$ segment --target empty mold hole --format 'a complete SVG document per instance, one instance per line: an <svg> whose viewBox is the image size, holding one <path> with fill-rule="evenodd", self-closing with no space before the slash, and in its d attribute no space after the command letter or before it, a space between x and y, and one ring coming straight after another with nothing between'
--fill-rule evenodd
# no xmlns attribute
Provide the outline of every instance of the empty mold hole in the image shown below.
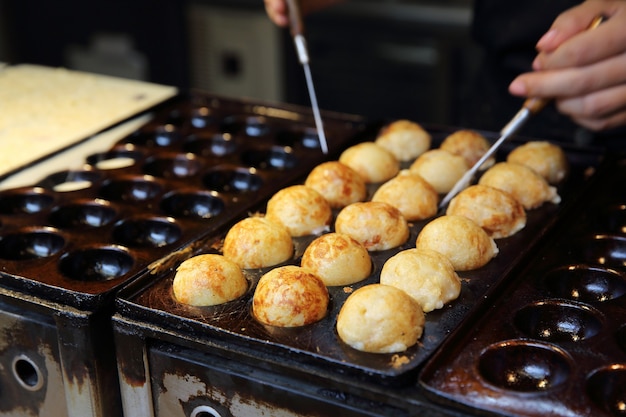
<svg viewBox="0 0 626 417"><path fill-rule="evenodd" d="M48 177L39 184L44 187L60 193L78 191L90 188L95 183L101 179L101 175L97 172L91 171L62 171L54 174Z"/></svg>
<svg viewBox="0 0 626 417"><path fill-rule="evenodd" d="M188 152L205 157L212 156L220 157L234 153L237 148L237 143L230 133L219 133L211 135L208 137L197 135L192 135L189 139L184 148Z"/></svg>
<svg viewBox="0 0 626 417"><path fill-rule="evenodd" d="M479 375L492 385L504 389L521 392L542 392L553 388L566 382L570 376L571 370L571 360L562 350L550 345L522 340L512 340L498 343L490 346L481 353L478 362Z"/></svg>
<svg viewBox="0 0 626 417"><path fill-rule="evenodd" d="M321 147L318 133L316 129L310 128L306 128L301 130L282 130L276 133L276 143L281 146L285 146L294 147L300 145L305 148L313 149Z"/></svg>
<svg viewBox="0 0 626 417"><path fill-rule="evenodd" d="M12 368L13 375L14 377L22 387L30 391L36 391L42 388L44 382L42 373L37 364L25 355L19 355L13 359Z"/></svg>
<svg viewBox="0 0 626 417"><path fill-rule="evenodd" d="M190 415L190 417L222 417L220 413L216 411L213 407L205 405L201 405L193 409Z"/></svg>
<svg viewBox="0 0 626 417"><path fill-rule="evenodd" d="M176 191L169 194L164 197L161 203L161 210L168 215L175 217L199 218L206 219L212 218L223 212L224 208L224 201L216 194L209 192L180 192Z"/></svg>
<svg viewBox="0 0 626 417"><path fill-rule="evenodd" d="M101 170L112 170L126 168L133 166L142 156L142 154L134 151L121 150L119 151L113 151L95 154L88 157L87 159L87 163Z"/></svg>
<svg viewBox="0 0 626 417"><path fill-rule="evenodd" d="M162 186L152 179L145 177L134 177L130 178L113 180L104 185L100 190L100 196L108 200L117 201L139 202L152 199L158 196L162 191Z"/></svg>
<svg viewBox="0 0 626 417"><path fill-rule="evenodd" d="M87 200L82 202L77 202L58 207L50 213L49 220L55 226L61 228L100 227L107 225L117 216L117 211L106 202L102 201Z"/></svg>
<svg viewBox="0 0 626 417"><path fill-rule="evenodd" d="M123 249L118 247L95 247L93 248L88 248L68 253L61 258L59 266L62 273L68 278L80 281L105 281L114 279L124 275L133 267L133 257Z"/></svg>
<svg viewBox="0 0 626 417"><path fill-rule="evenodd" d="M598 234L582 239L577 240L573 245L571 251L571 255L574 260L587 263L622 269L626 268L626 237L621 236Z"/></svg>
<svg viewBox="0 0 626 417"><path fill-rule="evenodd" d="M177 154L168 156L152 158L146 162L143 168L143 172L156 177L167 178L184 178L193 176L197 174L201 167L201 162L192 155L184 154Z"/></svg>
<svg viewBox="0 0 626 417"><path fill-rule="evenodd" d="M605 302L623 296L626 292L626 281L622 275L616 271L609 268L580 264L568 265L549 271L544 277L544 282L547 289L550 294L557 297L570 299L583 302Z"/></svg>
<svg viewBox="0 0 626 417"><path fill-rule="evenodd" d="M254 192L261 188L263 181L260 176L255 173L253 169L216 169L206 174L203 179L204 186L210 189L219 192L226 192L237 193Z"/></svg>
<svg viewBox="0 0 626 417"><path fill-rule="evenodd" d="M587 391L594 403L613 416L626 416L626 364L614 364L594 371L587 380Z"/></svg>
<svg viewBox="0 0 626 417"><path fill-rule="evenodd" d="M626 234L626 204L619 204L617 205L611 205L600 212L595 218L595 229L609 233L615 233Z"/></svg>
<svg viewBox="0 0 626 417"><path fill-rule="evenodd" d="M31 188L33 189L16 190L12 190L0 193L0 213L5 215L20 214L31 214L38 213L52 206L54 202L54 197L46 193L43 188Z"/></svg>
<svg viewBox="0 0 626 417"><path fill-rule="evenodd" d="M557 342L571 341L576 342L584 340L594 336L602 330L602 322L597 311L587 306L553 301L542 301L525 306L516 313L514 320L515 326L528 336L548 341Z"/></svg>
<svg viewBox="0 0 626 417"><path fill-rule="evenodd" d="M54 230L42 229L31 229L9 234L0 237L0 258L11 260L29 260L48 257L57 253L65 246L65 239Z"/></svg>
<svg viewBox="0 0 626 417"><path fill-rule="evenodd" d="M225 119L221 126L221 130L226 133L237 134L244 134L253 137L258 137L266 135L269 133L270 129L266 118L258 116L232 116Z"/></svg>
<svg viewBox="0 0 626 417"><path fill-rule="evenodd" d="M260 148L248 150L242 153L241 158L243 164L260 169L271 170L285 170L295 168L298 162L290 147L273 147L269 149L264 149Z"/></svg>
<svg viewBox="0 0 626 417"><path fill-rule="evenodd" d="M127 219L119 222L114 228L113 235L117 242L130 247L162 247L173 243L179 240L182 234L179 226L173 220L162 218L141 218L137 219Z"/></svg>

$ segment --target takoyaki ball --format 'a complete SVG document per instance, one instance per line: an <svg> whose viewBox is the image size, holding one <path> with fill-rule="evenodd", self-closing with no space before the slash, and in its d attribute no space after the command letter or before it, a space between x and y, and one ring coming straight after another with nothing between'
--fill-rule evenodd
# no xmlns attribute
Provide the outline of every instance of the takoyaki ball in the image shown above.
<svg viewBox="0 0 626 417"><path fill-rule="evenodd" d="M328 161L316 166L309 174L306 179L304 184L320 193L329 203L332 208L342 208L354 202L364 201L367 197L367 190L365 181L357 172L348 166L338 161Z"/></svg>
<svg viewBox="0 0 626 417"><path fill-rule="evenodd" d="M369 251L379 251L394 248L401 245L408 239L409 233L408 223L399 210L387 203L370 201L354 203L342 209L337 216L335 223L335 232L347 234L359 242Z"/></svg>
<svg viewBox="0 0 626 417"><path fill-rule="evenodd" d="M477 269L485 265L496 256L499 250L494 240L478 224L464 216L450 215L445 215L428 222L419 233L416 240L416 248L420 250L429 249L440 253L449 259L456 271L464 271Z"/></svg>
<svg viewBox="0 0 626 417"><path fill-rule="evenodd" d="M431 144L431 135L419 124L409 120L402 119L393 122L383 127L376 138L375 143L383 147L392 153L398 161L406 162L414 159L430 148Z"/></svg>
<svg viewBox="0 0 626 417"><path fill-rule="evenodd" d="M371 284L362 287L350 294L342 306L338 315L336 327L339 337L342 341L356 350L373 353L393 353L402 352L416 344L422 335L425 321L424 313L418 303L405 292L395 287L381 284Z"/></svg>
<svg viewBox="0 0 626 417"><path fill-rule="evenodd" d="M518 163L527 166L540 175L550 184L558 184L566 177L569 171L569 164L565 152L561 147L546 141L531 141L517 147L510 152L507 157L507 162Z"/></svg>
<svg viewBox="0 0 626 417"><path fill-rule="evenodd" d="M242 296L248 288L248 283L241 269L237 264L218 254L204 254L192 257L182 262L178 267L172 285L175 299L182 303L195 306L213 306L234 300Z"/></svg>
<svg viewBox="0 0 626 417"><path fill-rule="evenodd" d="M400 163L391 152L379 145L373 142L363 142L352 146L343 151L339 158L339 161L350 167L358 173L359 173L366 183L381 183L390 179L398 173L400 168Z"/></svg>
<svg viewBox="0 0 626 417"><path fill-rule="evenodd" d="M463 129L455 132L446 137L439 148L456 155L462 156L465 160L468 167L472 167L489 149L491 145L485 137L479 133L473 130ZM481 170L487 169L495 163L495 158L490 156L481 166Z"/></svg>
<svg viewBox="0 0 626 417"><path fill-rule="evenodd" d="M234 262L242 268L246 269L261 268L277 265L291 258L294 250L292 238L286 227L279 223L272 222L264 217L254 216L241 220L231 227L225 237L222 250L224 256Z"/></svg>
<svg viewBox="0 0 626 417"><path fill-rule="evenodd" d="M462 156L456 155L442 149L431 149L418 157L412 164L409 169L412 172L418 174L433 186L436 191L441 194L448 193L460 178L468 171L469 167Z"/></svg>
<svg viewBox="0 0 626 417"><path fill-rule="evenodd" d="M320 278L300 267L292 265L287 265L270 270L261 277L254 292L252 303L252 314L260 322L267 325L282 327L296 327L314 323L322 319L327 313L329 298L328 290Z"/></svg>
<svg viewBox="0 0 626 417"><path fill-rule="evenodd" d="M556 204L560 203L561 199L555 187L549 185L547 181L540 175L526 166L521 164L509 162L500 162L487 170L479 179L478 183L500 189L510 194L523 205L526 210L537 208L547 202Z"/></svg>
<svg viewBox="0 0 626 417"><path fill-rule="evenodd" d="M296 237L308 235L317 235L329 230L332 219L332 210L329 203L322 195L312 188L302 185L294 185L280 190L273 195L267 203L266 218L275 223L280 223L286 227L292 237Z"/></svg>
<svg viewBox="0 0 626 417"><path fill-rule="evenodd" d="M510 237L526 226L526 212L522 204L510 194L502 190L481 184L475 184L462 191L451 200L446 212L449 215L461 215L469 218L478 224L494 239Z"/></svg>
<svg viewBox="0 0 626 417"><path fill-rule="evenodd" d="M448 258L438 252L427 249L407 249L389 258L384 264L380 274L380 283L393 286L404 291L419 303L425 313L441 308L449 302L459 297L461 289L461 282L452 264Z"/></svg>
<svg viewBox="0 0 626 417"><path fill-rule="evenodd" d="M385 202L399 209L403 216L408 221L422 220L433 216L437 213L438 205L439 195L432 185L422 178L419 174L413 173L408 170L402 170L397 176L384 183L377 189L372 197L372 201Z"/></svg>
<svg viewBox="0 0 626 417"><path fill-rule="evenodd" d="M317 238L308 245L301 258L301 267L315 274L328 286L334 286L349 285L361 281L370 275L372 267L371 259L368 251L363 245L350 236L338 233L327 233Z"/></svg>

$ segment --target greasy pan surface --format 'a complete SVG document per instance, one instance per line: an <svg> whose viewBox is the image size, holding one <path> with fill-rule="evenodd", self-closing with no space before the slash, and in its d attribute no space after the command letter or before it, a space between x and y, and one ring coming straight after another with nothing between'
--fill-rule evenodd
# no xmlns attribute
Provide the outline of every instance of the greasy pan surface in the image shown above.
<svg viewBox="0 0 626 417"><path fill-rule="evenodd" d="M351 291L365 285L378 282L381 268L387 259L401 250L414 246L417 234L430 219L410 224L411 235L403 246L390 250L370 253L373 263L373 274L363 281L346 287L329 287L330 303L328 313L320 322L297 328L281 328L263 325L256 321L250 312L252 295L259 278L270 269L245 271L251 285L244 297L229 303L212 307L194 307L178 303L171 292L176 266L192 255L206 253L219 253L221 242L227 231L227 227L185 252L171 258L165 263L139 279L120 293L117 303L119 313L137 321L139 326L145 325L153 331L178 335L181 344L190 339L195 342L192 346L221 344L231 351L242 349L256 351L261 359L271 355L283 364L297 368L314 366L323 371L357 375L388 384L404 383L441 344L444 340L477 306L481 305L499 283L505 280L521 261L532 254L535 244L575 199L588 180L588 175L600 162L600 153L565 148L571 165L570 177L558 188L563 200L560 205L546 204L542 207L528 212L528 220L525 229L510 238L496 240L500 250L497 257L480 269L459 273L462 280L461 296L443 308L427 313L424 333L418 344L399 354L375 354L360 352L340 342L335 329L338 312ZM315 237L296 238L296 256L286 263L298 265L306 246ZM433 137L433 147L456 129L433 127L428 129ZM502 160L511 149L524 141L512 141L503 147L497 159ZM256 210L263 213L265 207L261 203Z"/></svg>
<svg viewBox="0 0 626 417"><path fill-rule="evenodd" d="M311 115L306 108L273 105L218 97L199 92L180 95L152 109L153 119L108 149L86 157L84 170L59 172L33 182L33 186L0 191L0 260L3 285L82 308L101 303L125 282L144 271L153 262L224 225L288 182L300 177L326 156L320 150ZM364 125L359 117L332 113L327 116L326 128L332 151L336 151L359 133Z"/></svg>
<svg viewBox="0 0 626 417"><path fill-rule="evenodd" d="M590 188L567 218L563 219L541 247L532 263L508 280L508 285L493 307L484 309L480 320L461 329L445 343L420 375L420 382L434 400L496 414L534 416L626 416L626 213L626 157L616 156L606 163Z"/></svg>

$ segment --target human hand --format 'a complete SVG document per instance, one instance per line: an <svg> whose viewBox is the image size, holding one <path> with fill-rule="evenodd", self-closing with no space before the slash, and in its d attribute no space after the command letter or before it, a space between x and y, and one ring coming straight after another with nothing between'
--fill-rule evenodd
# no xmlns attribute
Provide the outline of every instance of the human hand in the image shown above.
<svg viewBox="0 0 626 417"><path fill-rule="evenodd" d="M588 0L587 1L563 13L556 19L551 28L537 43L538 54L533 64L534 72L522 74L513 81L509 87L509 92L517 96L555 98L557 109L580 125L593 130L603 130L626 125L626 0ZM586 30L596 16L604 16L606 21L594 30Z"/></svg>
<svg viewBox="0 0 626 417"><path fill-rule="evenodd" d="M289 24L289 13L286 0L264 0L266 12L271 20L277 25L281 27L287 27ZM305 15L315 11L320 10L333 4L338 3L345 0L297 0L300 4L301 13Z"/></svg>

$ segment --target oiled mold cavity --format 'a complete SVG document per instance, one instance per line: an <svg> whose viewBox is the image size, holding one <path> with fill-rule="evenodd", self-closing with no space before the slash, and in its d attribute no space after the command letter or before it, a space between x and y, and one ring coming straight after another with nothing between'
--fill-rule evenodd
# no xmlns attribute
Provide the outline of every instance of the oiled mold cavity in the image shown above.
<svg viewBox="0 0 626 417"><path fill-rule="evenodd" d="M594 230L609 233L613 233L626 234L626 204L618 204L607 207L595 216Z"/></svg>
<svg viewBox="0 0 626 417"><path fill-rule="evenodd" d="M569 265L549 271L545 276L544 282L550 294L554 296L564 298L585 302L602 302L614 299L623 296L626 292L626 279L616 271L608 268L601 267L582 264Z"/></svg>
<svg viewBox="0 0 626 417"><path fill-rule="evenodd" d="M104 246L102 247L90 247L68 253L62 257L59 264L59 268L63 275L73 280L86 281L105 281L114 279L122 276L128 272L133 266L133 258L125 249L115 246Z"/></svg>
<svg viewBox="0 0 626 417"><path fill-rule="evenodd" d="M319 136L316 129L310 128L305 128L298 130L281 130L276 133L276 144L280 146L285 146L292 147L301 146L305 148L314 149L321 148Z"/></svg>
<svg viewBox="0 0 626 417"><path fill-rule="evenodd" d="M12 371L14 379L25 389L32 392L40 390L44 385L44 376L40 368L35 361L25 355L21 354L12 359Z"/></svg>
<svg viewBox="0 0 626 417"><path fill-rule="evenodd" d="M158 197L162 191L162 186L154 180L147 177L128 177L109 181L102 186L99 193L102 198L113 201L118 201L139 202L152 199Z"/></svg>
<svg viewBox="0 0 626 417"><path fill-rule="evenodd" d="M114 150L112 151L94 154L87 157L87 163L92 166L100 170L111 170L127 168L136 164L136 162L142 158L142 154L140 152L128 150Z"/></svg>
<svg viewBox="0 0 626 417"><path fill-rule="evenodd" d="M51 211L49 218L50 223L55 226L61 228L101 227L111 223L117 217L117 211L106 201L86 200L84 201L78 201L58 207Z"/></svg>
<svg viewBox="0 0 626 417"><path fill-rule="evenodd" d="M59 233L52 229L46 228L39 229L33 228L0 236L0 258L7 260L28 260L49 257L59 252L65 246L65 239Z"/></svg>
<svg viewBox="0 0 626 417"><path fill-rule="evenodd" d="M126 246L135 247L162 247L173 243L179 240L181 236L181 229L174 221L164 218L135 218L131 219L126 219L121 221L116 224L113 232L114 239L118 242Z"/></svg>
<svg viewBox="0 0 626 417"><path fill-rule="evenodd" d="M269 134L270 129L266 118L261 116L231 116L224 119L221 126L221 130L225 133L229 133L234 135L243 134L252 137L260 137Z"/></svg>
<svg viewBox="0 0 626 417"><path fill-rule="evenodd" d="M187 154L175 154L161 157L155 157L147 160L143 168L144 173L155 177L168 178L185 178L194 176L200 171L202 164L195 156Z"/></svg>
<svg viewBox="0 0 626 417"><path fill-rule="evenodd" d="M259 190L263 183L262 179L253 169L237 168L233 169L229 168L217 168L207 173L203 179L204 186L209 189L220 192L241 193L253 192Z"/></svg>
<svg viewBox="0 0 626 417"><path fill-rule="evenodd" d="M192 109L190 117L190 121L192 126L199 129L207 128L211 125L216 123L217 117L213 113L212 109L206 106L196 107L197 108Z"/></svg>
<svg viewBox="0 0 626 417"><path fill-rule="evenodd" d="M102 177L100 173L93 171L63 171L51 175L42 181L39 186L58 192L67 192L78 191L90 188L96 183L100 181Z"/></svg>
<svg viewBox="0 0 626 417"><path fill-rule="evenodd" d="M216 133L209 136L199 135L191 135L185 145L184 150L191 153L206 157L213 156L222 157L234 153L237 149L237 142L230 133Z"/></svg>
<svg viewBox="0 0 626 417"><path fill-rule="evenodd" d="M224 208L224 202L216 193L191 191L187 192L181 191L176 191L165 195L161 203L161 210L168 215L175 217L196 218L208 219L216 216L223 212Z"/></svg>
<svg viewBox="0 0 626 417"><path fill-rule="evenodd" d="M297 158L293 153L291 148L287 147L272 147L270 148L261 148L249 149L241 153L241 162L245 165L260 169L269 170L285 170L294 168L297 164Z"/></svg>
<svg viewBox="0 0 626 417"><path fill-rule="evenodd" d="M490 346L483 351L478 360L478 370L481 377L494 386L505 389L521 392L542 392L554 388L567 381L571 372L570 358L561 350L550 345L522 340L512 340L498 343Z"/></svg>
<svg viewBox="0 0 626 417"><path fill-rule="evenodd" d="M602 330L602 322L598 311L584 305L549 300L530 304L517 311L514 320L515 326L528 336L554 342L563 342L570 341L577 342L594 336Z"/></svg>
<svg viewBox="0 0 626 417"><path fill-rule="evenodd" d="M8 215L21 214L31 214L38 213L50 207L54 204L54 197L46 192L43 188L29 188L31 189L14 190L10 190L0 193L0 214Z"/></svg>
<svg viewBox="0 0 626 417"><path fill-rule="evenodd" d="M158 126L151 130L146 130L148 129L138 131L124 139L122 142L144 147L164 147L173 145L179 142L182 138L180 130L173 124L167 124Z"/></svg>
<svg viewBox="0 0 626 417"><path fill-rule="evenodd" d="M613 416L626 416L626 364L614 364L597 370L591 374L587 381L587 392L594 403Z"/></svg>
<svg viewBox="0 0 626 417"><path fill-rule="evenodd" d="M573 245L571 255L574 260L587 263L603 265L609 267L618 268L622 269L626 268L626 236L617 236L613 235L597 234L584 239L577 240Z"/></svg>

